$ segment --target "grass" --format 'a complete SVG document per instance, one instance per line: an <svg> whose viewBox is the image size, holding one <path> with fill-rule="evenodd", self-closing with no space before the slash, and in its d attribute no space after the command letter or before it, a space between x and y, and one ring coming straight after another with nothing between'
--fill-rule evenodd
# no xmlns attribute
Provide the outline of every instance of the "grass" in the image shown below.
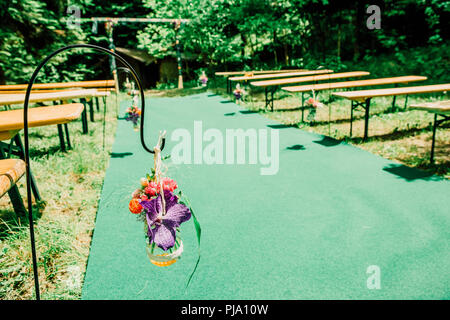
<svg viewBox="0 0 450 320"><path fill-rule="evenodd" d="M450 179L450 123L443 124L437 131L435 153L435 165L429 164L432 134L433 114L421 111L404 109L405 97L401 96L397 97L395 110L392 107L392 97L378 98L372 99L369 126L369 138L367 142L362 142L364 126L364 110L354 110L353 133L349 138L350 118L350 101L331 96L329 91L322 91L317 98L326 105L318 109L313 125L306 123L301 124L301 95L295 95L279 91L275 95L274 112L264 111L264 93L247 87L246 89L248 93L241 105L250 110L258 112L267 117L286 125L329 136L335 139L346 142L388 159L396 161L411 167L416 167ZM419 102L447 99L449 94L409 95L408 105ZM227 98L234 99L231 95L225 93L224 85L220 88L211 88L212 91ZM306 122L309 111L305 110L304 118Z"/></svg>
<svg viewBox="0 0 450 320"><path fill-rule="evenodd" d="M110 98L108 102L105 149L101 148L103 143L101 113L96 113L96 123L89 123L90 133L82 136L80 121L69 124L73 149L65 153L60 151L56 126L33 128L30 133L32 166L45 205L38 205L36 224L36 239L39 262L39 274L42 299L80 299L81 291L105 171L107 167L115 132L117 115L114 98ZM356 111L352 138L348 138L350 109L348 101L334 100L318 110L314 125L300 124L301 114L299 107L299 98L289 94L277 93L274 112L259 111L264 108L264 95L260 92L254 92L241 104L246 108L287 125L333 137L387 158L450 178L450 130L439 129L436 142L436 166L429 165L429 156L433 115L425 112L406 110L390 110L391 98L374 99L371 109L369 140L362 144L363 122L363 111ZM6 195L0 200L0 299L31 299L34 293L29 235L27 220L16 216ZM149 96L175 97L204 92L206 88L190 88L185 90L176 89L148 91ZM408 98L410 103L443 98L437 95L433 97L417 96ZM222 88L210 88L215 93L230 98ZM24 177L18 184L22 195L25 199ZM330 96L321 94L319 100L325 102ZM403 106L403 98L398 98L398 105ZM130 99L124 95L119 98Z"/></svg>
<svg viewBox="0 0 450 320"><path fill-rule="evenodd" d="M38 210L35 229L41 293L42 299L80 299L83 279L89 253L90 243L94 227L97 208L106 168L108 163L117 122L117 111L114 96L107 100L105 147L103 150L102 120L103 112L95 112L96 123L89 122L89 134L85 135L81 134L81 120L69 124L72 145L73 149L66 152L60 152L56 125L31 129L30 139L31 155L31 165L42 197L45 201L45 205L36 206ZM16 216L9 202L9 197L6 195L0 199L0 299L31 299L34 294L34 287L28 224L27 219ZM26 202L25 179L21 178L18 184L22 196Z"/></svg>

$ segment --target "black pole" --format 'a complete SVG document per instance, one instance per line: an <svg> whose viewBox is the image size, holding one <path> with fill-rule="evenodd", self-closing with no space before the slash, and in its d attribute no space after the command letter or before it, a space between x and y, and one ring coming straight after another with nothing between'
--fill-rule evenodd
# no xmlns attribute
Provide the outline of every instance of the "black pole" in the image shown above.
<svg viewBox="0 0 450 320"><path fill-rule="evenodd" d="M140 141L143 148L150 153L154 153L154 151L147 147L144 137L144 128L145 98L141 80L134 69L126 60L116 53L105 48L99 46L88 44L75 44L60 48L49 55L42 61L34 71L29 81L25 96L24 107L24 138L26 173L28 208L28 212L30 236L32 255L34 279L35 285L36 299L40 301L40 295L36 252L34 228L33 218L31 188L31 178L29 148L29 138L28 115L29 102L32 86L39 72L51 58L64 51L76 48L86 48L106 53L115 57L127 67L132 73L139 87L141 98L141 103L142 109L141 116ZM165 143L165 139L162 140L161 150L163 150Z"/></svg>

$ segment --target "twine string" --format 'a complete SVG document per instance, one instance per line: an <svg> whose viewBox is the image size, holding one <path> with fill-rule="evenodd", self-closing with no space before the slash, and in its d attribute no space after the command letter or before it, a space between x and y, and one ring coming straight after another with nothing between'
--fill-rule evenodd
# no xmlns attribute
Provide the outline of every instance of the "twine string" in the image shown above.
<svg viewBox="0 0 450 320"><path fill-rule="evenodd" d="M161 196L162 204L162 215L164 216L166 213L166 206L164 192L162 177L163 177L162 168L163 167L161 155L161 148L162 142L165 137L166 133L166 131L160 131L158 140L157 144L154 148L154 163L155 175L157 183L159 187Z"/></svg>

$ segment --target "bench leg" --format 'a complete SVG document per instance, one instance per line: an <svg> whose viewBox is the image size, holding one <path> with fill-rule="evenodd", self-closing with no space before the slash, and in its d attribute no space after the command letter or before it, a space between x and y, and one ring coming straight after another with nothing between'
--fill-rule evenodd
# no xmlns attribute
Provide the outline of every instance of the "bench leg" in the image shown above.
<svg viewBox="0 0 450 320"><path fill-rule="evenodd" d="M68 123L64 124L64 129L66 138L67 146L68 149L72 149L72 146L71 145L69 131L68 124L66 124Z"/></svg>
<svg viewBox="0 0 450 320"><path fill-rule="evenodd" d="M349 136L352 137L352 128L353 118L354 104L352 99L351 104L351 110L350 125L350 129Z"/></svg>
<svg viewBox="0 0 450 320"><path fill-rule="evenodd" d="M370 113L370 100L372 99L366 99L365 104L365 120L364 135L363 140L364 142L367 140L368 136L369 117Z"/></svg>
<svg viewBox="0 0 450 320"><path fill-rule="evenodd" d="M60 142L61 151L65 152L66 150L65 142L64 137L63 128L61 124L57 124L58 134Z"/></svg>
<svg viewBox="0 0 450 320"><path fill-rule="evenodd" d="M41 201L41 197L38 189L36 181L31 171L30 174L31 186L33 194L36 200L37 201ZM18 134L14 137L14 141L19 150L19 157L23 160L25 161L25 154L23 145L19 135Z"/></svg>
<svg viewBox="0 0 450 320"><path fill-rule="evenodd" d="M301 100L302 102L301 107L302 109L301 122L304 123L304 92L302 92L302 96Z"/></svg>
<svg viewBox="0 0 450 320"><path fill-rule="evenodd" d="M91 98L88 103L89 105L90 121L93 122L94 122L94 98Z"/></svg>
<svg viewBox="0 0 450 320"><path fill-rule="evenodd" d="M17 186L13 185L8 192L9 196L15 212L17 216L26 216L26 210L21 196Z"/></svg>
<svg viewBox="0 0 450 320"><path fill-rule="evenodd" d="M87 112L87 107L86 98L85 100L84 98L79 101L84 105L84 108L82 114L82 132L83 134L87 134L88 133L88 129Z"/></svg>
<svg viewBox="0 0 450 320"><path fill-rule="evenodd" d="M392 104L392 110L395 110L396 106L396 97L394 94Z"/></svg>
<svg viewBox="0 0 450 320"><path fill-rule="evenodd" d="M100 111L100 108L99 99L100 98L96 97L95 98L96 107L97 111Z"/></svg>
<svg viewBox="0 0 450 320"><path fill-rule="evenodd" d="M271 103L270 101L271 105L271 110L273 113L274 109L274 96L273 98L274 94L274 90L271 90Z"/></svg>
<svg viewBox="0 0 450 320"><path fill-rule="evenodd" d="M438 125L437 120L437 114L435 114L434 117L433 131L432 138L431 154L430 157L430 164L434 164L434 156L435 142L437 126Z"/></svg>
<svg viewBox="0 0 450 320"><path fill-rule="evenodd" d="M364 127L363 142L367 141L368 135L369 120L370 112L370 103L371 99L369 98L362 102L356 101L351 100L351 107L350 128L350 137L352 134L353 114L353 110L354 110L359 107L363 108L365 110L364 123Z"/></svg>
<svg viewBox="0 0 450 320"><path fill-rule="evenodd" d="M23 145L19 135L18 133L14 138L12 138L9 144L8 149L9 149L8 154L5 154L4 148L2 147L8 144L4 143L0 143L0 159L6 159L11 158L12 154L17 156L21 159L25 161L25 157ZM33 172L30 172L31 182L31 187L36 201L41 201L41 197L34 177L32 173ZM15 144L15 146L12 145Z"/></svg>

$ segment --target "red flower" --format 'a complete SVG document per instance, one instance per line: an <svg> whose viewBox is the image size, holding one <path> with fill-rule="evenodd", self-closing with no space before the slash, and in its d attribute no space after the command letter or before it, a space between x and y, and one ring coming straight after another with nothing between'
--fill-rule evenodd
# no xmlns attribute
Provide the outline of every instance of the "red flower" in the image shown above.
<svg viewBox="0 0 450 320"><path fill-rule="evenodd" d="M311 105L312 105L316 102L315 101L312 97L308 99L306 103L306 104Z"/></svg>
<svg viewBox="0 0 450 320"><path fill-rule="evenodd" d="M131 213L137 214L141 213L143 208L142 207L140 204L138 199L134 198L130 201L129 205L129 209Z"/></svg>

